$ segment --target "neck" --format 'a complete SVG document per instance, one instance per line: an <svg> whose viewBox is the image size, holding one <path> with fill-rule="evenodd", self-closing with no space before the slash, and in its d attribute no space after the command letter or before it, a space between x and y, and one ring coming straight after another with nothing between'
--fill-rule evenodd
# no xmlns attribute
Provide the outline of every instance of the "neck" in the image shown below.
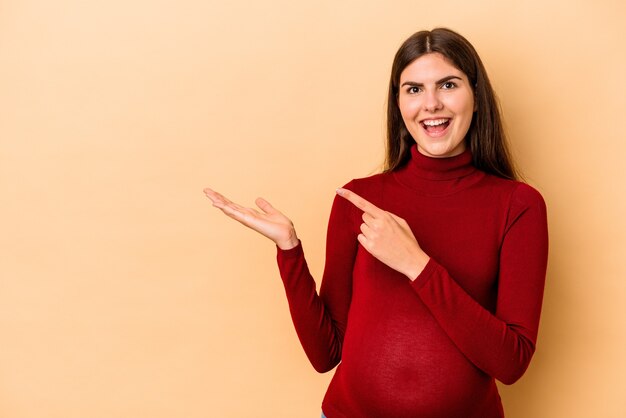
<svg viewBox="0 0 626 418"><path fill-rule="evenodd" d="M417 145L413 145L411 149L411 159L403 166L395 171L394 174L399 182L419 192L430 194L449 194L464 188L468 180L471 181L477 176L482 177L480 172L472 165L472 156L469 148L460 154L456 156L444 158L436 158L423 155L417 149Z"/></svg>

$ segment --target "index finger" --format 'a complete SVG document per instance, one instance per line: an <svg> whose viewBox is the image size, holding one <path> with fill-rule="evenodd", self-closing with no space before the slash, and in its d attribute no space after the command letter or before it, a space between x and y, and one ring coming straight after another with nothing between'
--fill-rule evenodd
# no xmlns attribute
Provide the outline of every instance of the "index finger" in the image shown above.
<svg viewBox="0 0 626 418"><path fill-rule="evenodd" d="M230 203L230 202L226 197L219 193L209 188L206 188L203 190L206 196L211 200L213 204L225 204Z"/></svg>
<svg viewBox="0 0 626 418"><path fill-rule="evenodd" d="M337 190L337 194L342 197L354 204L357 207L365 212L375 216L380 214L384 211L368 201L357 194L347 189L339 188Z"/></svg>

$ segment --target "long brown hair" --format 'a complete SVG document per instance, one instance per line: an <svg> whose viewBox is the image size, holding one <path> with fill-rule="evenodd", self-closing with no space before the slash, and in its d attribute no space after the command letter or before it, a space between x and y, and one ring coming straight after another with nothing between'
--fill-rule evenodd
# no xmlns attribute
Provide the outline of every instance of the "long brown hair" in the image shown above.
<svg viewBox="0 0 626 418"><path fill-rule="evenodd" d="M403 122L397 100L401 73L409 64L423 55L430 53L440 53L467 76L473 90L477 110L472 119L466 138L467 144L472 154L474 166L483 171L503 178L512 179L518 178L507 144L506 136L503 128L498 101L479 56L472 45L463 37L450 29L438 28L429 31L421 31L414 34L405 41L397 52L393 62L389 86L387 109L387 148L384 172L392 171L404 165L410 158L410 148L415 142Z"/></svg>

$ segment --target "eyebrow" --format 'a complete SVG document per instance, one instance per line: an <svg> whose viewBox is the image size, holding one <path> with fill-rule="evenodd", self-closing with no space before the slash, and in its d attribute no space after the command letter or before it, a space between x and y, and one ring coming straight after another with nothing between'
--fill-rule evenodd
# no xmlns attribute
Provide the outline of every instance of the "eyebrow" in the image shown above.
<svg viewBox="0 0 626 418"><path fill-rule="evenodd" d="M436 81L435 84L441 84L454 79L457 79L462 81L462 78L458 76L450 75ZM406 85L411 86L421 87L425 84L411 81L406 81L400 86L402 87Z"/></svg>

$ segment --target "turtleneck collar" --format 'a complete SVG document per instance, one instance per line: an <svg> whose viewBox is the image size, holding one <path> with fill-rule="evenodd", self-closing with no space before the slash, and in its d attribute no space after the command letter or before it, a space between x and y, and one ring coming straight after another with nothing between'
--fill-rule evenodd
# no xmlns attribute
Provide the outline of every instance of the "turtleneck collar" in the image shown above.
<svg viewBox="0 0 626 418"><path fill-rule="evenodd" d="M463 189L479 180L484 174L472 165L472 155L469 148L457 156L445 158L434 158L423 155L418 150L415 143L411 148L411 159L403 166L393 173L397 181L417 191L432 195L441 195L453 193Z"/></svg>

